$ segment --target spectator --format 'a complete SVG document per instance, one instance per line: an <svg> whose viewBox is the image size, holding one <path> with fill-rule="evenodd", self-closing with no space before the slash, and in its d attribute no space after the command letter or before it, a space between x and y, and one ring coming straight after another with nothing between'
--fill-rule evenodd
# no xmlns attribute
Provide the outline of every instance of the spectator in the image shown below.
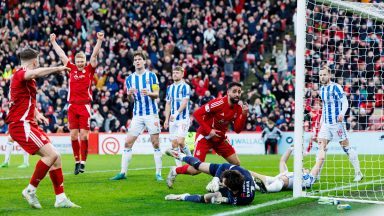
<svg viewBox="0 0 384 216"><path fill-rule="evenodd" d="M199 107L201 107L202 106L216 97L212 96L209 90L205 91L205 92L204 96L200 99L198 105L199 103Z"/></svg>
<svg viewBox="0 0 384 216"><path fill-rule="evenodd" d="M6 124L5 123L4 119L0 119L0 134L4 134L8 133L8 125Z"/></svg>

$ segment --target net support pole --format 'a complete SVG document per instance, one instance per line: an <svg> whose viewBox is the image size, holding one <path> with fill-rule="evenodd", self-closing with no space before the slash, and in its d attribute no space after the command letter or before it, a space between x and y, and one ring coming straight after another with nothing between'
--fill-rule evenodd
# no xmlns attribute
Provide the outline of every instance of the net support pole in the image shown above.
<svg viewBox="0 0 384 216"><path fill-rule="evenodd" d="M303 137L304 133L303 129L304 113L304 96L305 74L305 59L306 27L306 0L297 0L297 9L296 32L297 32L296 39L296 69L295 92L295 113L294 136L294 178L293 197L302 197L302 178L303 156Z"/></svg>

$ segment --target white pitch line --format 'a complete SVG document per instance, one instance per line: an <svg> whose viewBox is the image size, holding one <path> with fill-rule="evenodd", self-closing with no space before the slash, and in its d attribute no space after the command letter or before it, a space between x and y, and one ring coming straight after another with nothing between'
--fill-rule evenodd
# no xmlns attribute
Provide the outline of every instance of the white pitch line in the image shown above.
<svg viewBox="0 0 384 216"><path fill-rule="evenodd" d="M24 179L28 179L32 177L30 176L23 176L19 177L6 177L0 178L0 182L2 180L9 180ZM95 170L93 171L87 171L84 173L101 173L114 172L121 171L119 170ZM138 168L128 169L128 171L133 171L146 170L155 169L155 167L150 167L146 168ZM67 173L63 173L63 175L74 175L73 172L65 172ZM171 168L169 167L162 167L165 168Z"/></svg>
<svg viewBox="0 0 384 216"><path fill-rule="evenodd" d="M281 203L291 201L297 198L290 197L292 198L288 198L281 200L277 200L271 201L264 203L256 205L243 208L236 210L220 213L213 215L214 216L222 216L233 215L243 213L247 211L253 210ZM381 179L377 180L373 180L368 182L360 183L356 183L344 186L337 187L323 191L324 193L333 191L340 190L351 187L359 186L363 185L367 185L382 181L384 181L384 179ZM319 197L312 196L306 197L308 198L317 198ZM305 196L302 198L306 198Z"/></svg>
<svg viewBox="0 0 384 216"><path fill-rule="evenodd" d="M322 193L324 193L338 190L342 190L346 188L349 188L359 186L368 185L373 184L377 182L384 181L384 179L379 179L377 180L373 180L368 182L360 183L355 183L343 186L341 186L330 189L319 191Z"/></svg>
<svg viewBox="0 0 384 216"><path fill-rule="evenodd" d="M246 212L247 211L253 210L269 206L282 203L284 202L288 202L293 200L297 198L292 197L290 198L286 198L286 199L270 201L268 202L256 205L243 208L236 210L225 212L213 215L214 216L223 216L234 215Z"/></svg>

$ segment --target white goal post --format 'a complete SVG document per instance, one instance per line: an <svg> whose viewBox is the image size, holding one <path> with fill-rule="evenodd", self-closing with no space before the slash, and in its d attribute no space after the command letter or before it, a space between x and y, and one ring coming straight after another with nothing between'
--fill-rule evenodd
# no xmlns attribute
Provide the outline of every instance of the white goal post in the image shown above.
<svg viewBox="0 0 384 216"><path fill-rule="evenodd" d="M339 200L384 204L384 154L374 150L380 148L379 143L384 150L384 136L379 139L372 138L377 134L384 135L384 29L384 3L365 3L336 0L297 0L297 11L295 24L296 42L295 118L294 141L294 180L293 197L332 197ZM353 181L356 170L350 163L348 151L344 149L336 142L329 142L324 165L318 178L311 188L307 189L302 188L303 168L311 169L316 162L317 142L314 143L312 149L308 147L309 138L312 134L312 111L316 103L321 104L319 94L320 85L318 76L320 69L326 64L332 75L332 81L340 85L347 96L349 103L349 107L344 121L351 147L357 151L360 162L361 172L364 176L364 180L357 182Z"/></svg>

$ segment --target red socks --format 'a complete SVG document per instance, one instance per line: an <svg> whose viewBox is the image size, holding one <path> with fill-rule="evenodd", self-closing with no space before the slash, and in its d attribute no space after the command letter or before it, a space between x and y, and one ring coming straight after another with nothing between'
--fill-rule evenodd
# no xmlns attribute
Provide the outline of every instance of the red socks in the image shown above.
<svg viewBox="0 0 384 216"><path fill-rule="evenodd" d="M72 146L74 157L76 162L79 162L80 160L80 145L78 140L72 140L71 143L72 141Z"/></svg>
<svg viewBox="0 0 384 216"><path fill-rule="evenodd" d="M81 161L86 161L88 153L88 140L81 140Z"/></svg>
<svg viewBox="0 0 384 216"><path fill-rule="evenodd" d="M184 165L180 167L177 167L176 169L176 173L179 174L187 174L187 170L189 166L190 165Z"/></svg>
<svg viewBox="0 0 384 216"><path fill-rule="evenodd" d="M30 184L36 187L38 186L40 182L46 175L50 168L50 166L46 165L43 161L39 160L36 165L34 172L31 179L30 180Z"/></svg>
<svg viewBox="0 0 384 216"><path fill-rule="evenodd" d="M63 178L62 168L57 169L53 170L52 170L49 172L51 180L53 184L54 190L56 195L58 195L64 192L64 188L63 183L64 179Z"/></svg>

